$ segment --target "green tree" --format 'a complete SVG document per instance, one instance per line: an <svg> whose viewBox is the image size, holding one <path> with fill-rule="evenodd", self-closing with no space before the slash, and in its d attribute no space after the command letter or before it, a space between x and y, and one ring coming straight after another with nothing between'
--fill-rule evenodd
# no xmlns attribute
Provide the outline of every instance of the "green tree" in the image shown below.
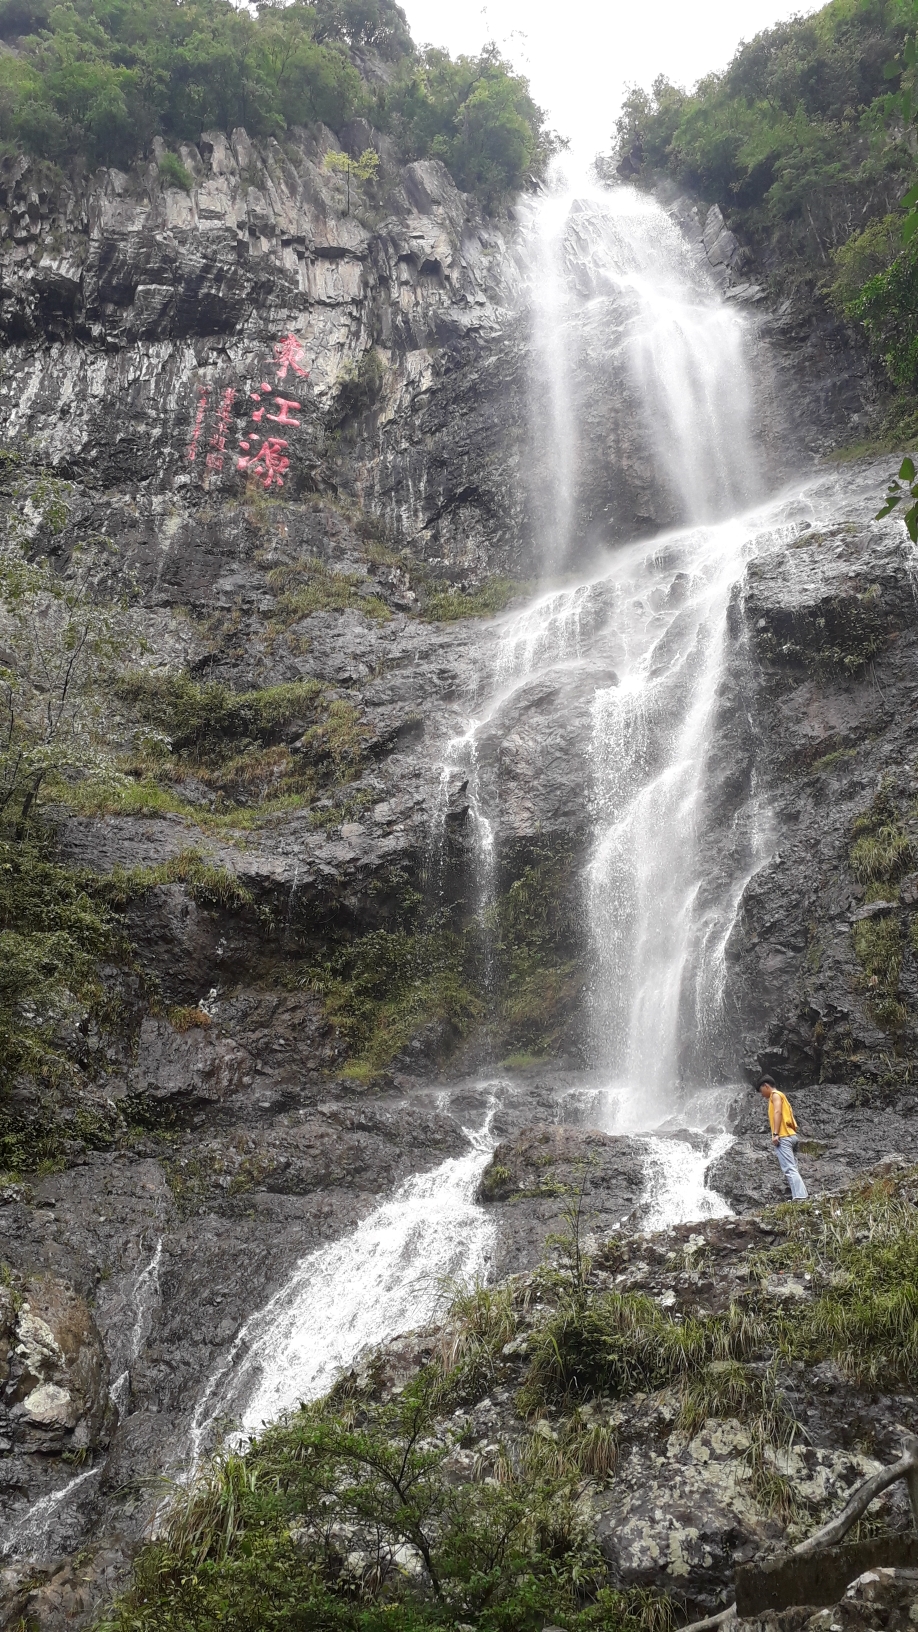
<svg viewBox="0 0 918 1632"><path fill-rule="evenodd" d="M20 518L0 551L0 823L23 838L44 785L74 776L111 778L113 766L106 721L109 689L121 671L131 638L129 615L125 604L98 603L95 591L99 551L108 545L104 539L91 540L82 554L73 553L65 574L57 574L44 559L29 560L24 548L28 523L37 519L37 525L59 537L70 519L66 485L45 479L23 499Z"/></svg>
<svg viewBox="0 0 918 1632"><path fill-rule="evenodd" d="M379 156L373 148L366 148L356 159L345 152L332 151L327 154L324 161L324 169L345 177L346 197L345 215L350 215L351 187L362 187L376 176L379 164Z"/></svg>
<svg viewBox="0 0 918 1632"><path fill-rule="evenodd" d="M427 50L412 73L393 86L386 99L386 119L410 157L432 155L443 159L461 188L477 192L490 204L522 187L528 172L541 170L559 142L545 131L543 113L532 100L527 80L514 74L493 45L476 57L461 56L454 59L442 50Z"/></svg>

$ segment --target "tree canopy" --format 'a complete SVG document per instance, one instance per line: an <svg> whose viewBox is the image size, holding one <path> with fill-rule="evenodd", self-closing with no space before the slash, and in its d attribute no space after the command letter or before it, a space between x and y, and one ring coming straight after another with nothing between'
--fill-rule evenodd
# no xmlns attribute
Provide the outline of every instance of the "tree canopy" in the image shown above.
<svg viewBox="0 0 918 1632"><path fill-rule="evenodd" d="M254 137L280 133L289 126L321 121L335 130L361 114L396 137L407 157L438 156L448 164L460 185L491 199L514 190L546 154L542 114L530 97L528 87L490 47L477 56L452 59L442 50L416 54L402 9L391 0L261 0L255 12L217 0L0 0L0 141L60 164L77 158L90 166L131 163L157 135L172 143L197 140L203 129L244 127ZM371 85L360 69L370 51L385 67Z"/></svg>
<svg viewBox="0 0 918 1632"><path fill-rule="evenodd" d="M902 211L918 203L915 181L914 127L918 73L918 0L833 0L814 16L784 22L742 45L725 72L709 76L689 92L659 78L650 90L631 91L616 129L623 172L645 182L664 171L719 206L751 243L776 285L788 291L802 282L819 291L863 331L894 387L911 395L918 384L918 239ZM904 395L896 412L913 412Z"/></svg>
<svg viewBox="0 0 918 1632"><path fill-rule="evenodd" d="M818 14L777 25L742 45L726 71L706 77L690 92L659 78L649 92L635 88L628 97L617 128L618 145L637 174L665 170L722 207L776 263L827 267L834 251L871 218L894 210L913 162L907 147L891 137L891 82L885 70L906 37L911 13L902 0L831 0Z"/></svg>

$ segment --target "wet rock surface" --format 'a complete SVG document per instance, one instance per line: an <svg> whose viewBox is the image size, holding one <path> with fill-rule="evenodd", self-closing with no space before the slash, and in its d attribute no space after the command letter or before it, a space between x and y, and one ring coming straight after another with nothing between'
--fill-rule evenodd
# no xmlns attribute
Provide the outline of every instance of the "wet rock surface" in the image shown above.
<svg viewBox="0 0 918 1632"><path fill-rule="evenodd" d="M478 1199L499 1218L499 1244L494 1273L501 1276L527 1268L541 1257L547 1237L570 1233L581 1220L586 1248L632 1215L647 1191L647 1166L640 1141L567 1126L545 1124L523 1128L513 1140L500 1142L480 1179Z"/></svg>
<svg viewBox="0 0 918 1632"><path fill-rule="evenodd" d="M141 973L159 992L155 1014L132 991L127 1035L91 1095L99 1119L118 1109L118 1139L74 1127L64 1169L0 1188L0 1257L12 1276L0 1289L0 1509L10 1534L34 1505L69 1490L3 1573L7 1618L79 1627L115 1588L151 1513L147 1478L181 1463L192 1407L213 1366L303 1255L349 1231L404 1179L465 1151L483 1116L481 1090L441 1077L450 1039L432 1027L370 1084L342 1080L348 1045L314 989L285 978L304 944L324 952L330 936L399 926L405 899L441 869L442 896L466 902L478 796L492 808L501 883L550 839L570 846L574 902L591 824L586 753L595 688L616 684L614 602L599 589L578 613L581 662L558 680L528 679L480 733L477 789L462 770L443 788L447 746L501 675L501 621L419 618L418 563L440 584L471 595L496 572L531 581L543 563L526 457L530 335L520 302L519 222L486 220L437 163L382 167L386 209L375 227L342 216L321 160L337 138L321 128L292 134L290 150L211 132L183 155L196 183L187 197L146 173L103 172L83 190L43 200L2 252L4 508L31 549L62 564L104 534L99 593L133 598L152 665L251 688L314 680L359 715L361 764L345 790L234 833L205 820L219 809L212 787L189 778L175 790L182 812L55 817L61 859L106 874L165 865L191 850L227 872L252 898L245 909L202 899L187 882L152 882L125 912ZM817 483L815 527L790 505L791 539L763 536L734 609L733 652L721 699L723 758L711 780L712 871L729 877L734 817L750 799L768 802L775 842L747 886L726 952L727 1000L743 1031L746 1063L792 1082L804 1142L800 1167L816 1195L884 1156L915 1154L911 1103L898 1062L911 1058L918 1001L916 861L886 902L870 901L848 866L852 825L885 777L905 823L914 798L915 564L896 525L870 526L886 464ZM720 1424L690 1443L674 1429L674 1403L640 1401L621 1419L622 1479L599 1524L604 1552L624 1581L670 1579L712 1602L740 1552L775 1535L773 1523L730 1482L748 1447L739 1428ZM545 1074L503 1087L481 1199L498 1226L497 1268L531 1270L582 1184L589 1239L603 1236L640 1207L647 1180L643 1146L564 1124L563 1083ZM570 340L583 364L580 557L677 522L682 512L642 439L619 340L587 288ZM699 257L758 326L765 397L806 340L807 380L767 416L770 476L809 456L861 401L838 334L802 336L793 313L765 313L753 270L722 220L674 205ZM727 1297L731 1254L759 1237L742 1222L693 1226L609 1271L611 1279L685 1311ZM815 1418L847 1445L795 1470L816 1491L836 1491L865 1462L852 1423L882 1453L897 1405L877 1416L833 1378L813 1384ZM300 403L284 487L252 495L236 461L262 382ZM754 1102L709 1178L739 1213L784 1196ZM883 1025L853 939L864 914L892 919L902 932L901 1020ZM51 538L32 501L48 475L67 483L67 526ZM511 1420L513 1370L474 1415L482 1444ZM290 602L290 584L318 563L327 605ZM381 360L378 393L351 400L352 370L373 353ZM31 177L16 164L3 203L21 209ZM181 1030L161 1011L173 1004L199 1011ZM285 377L277 348L295 339Z"/></svg>
<svg viewBox="0 0 918 1632"><path fill-rule="evenodd" d="M799 1129L798 1166L811 1197L842 1189L866 1168L883 1161L918 1160L918 1095L906 1088L878 1105L861 1087L823 1083L794 1089L792 1102ZM735 1102L729 1119L735 1142L709 1168L707 1178L712 1187L724 1195L734 1209L741 1212L787 1200L788 1191L772 1148L765 1101L751 1090Z"/></svg>
<svg viewBox="0 0 918 1632"><path fill-rule="evenodd" d="M726 956L742 1019L749 1069L770 1069L788 1082L843 1079L873 1094L881 1118L884 1093L908 1082L918 996L909 857L914 840L914 709L918 654L916 647L914 550L902 535L863 520L869 471L850 474L831 525L812 525L776 547L766 545L749 566L737 635L755 654L750 702L759 784L770 809L771 855L748 882ZM867 878L858 871L856 824L879 814L879 799L901 837L902 861L894 878ZM877 965L859 923L886 916L897 950L894 974Z"/></svg>

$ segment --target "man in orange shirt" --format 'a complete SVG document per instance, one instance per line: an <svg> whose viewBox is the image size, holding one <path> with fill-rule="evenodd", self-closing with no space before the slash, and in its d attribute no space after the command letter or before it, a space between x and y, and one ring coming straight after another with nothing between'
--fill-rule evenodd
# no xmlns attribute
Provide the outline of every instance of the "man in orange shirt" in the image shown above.
<svg viewBox="0 0 918 1632"><path fill-rule="evenodd" d="M797 1126L789 1100L777 1087L772 1077L765 1075L758 1084L759 1093L768 1101L769 1117L772 1135L772 1143L780 1166L789 1186L791 1197L795 1201L808 1199L808 1193L797 1166L796 1153L798 1142Z"/></svg>

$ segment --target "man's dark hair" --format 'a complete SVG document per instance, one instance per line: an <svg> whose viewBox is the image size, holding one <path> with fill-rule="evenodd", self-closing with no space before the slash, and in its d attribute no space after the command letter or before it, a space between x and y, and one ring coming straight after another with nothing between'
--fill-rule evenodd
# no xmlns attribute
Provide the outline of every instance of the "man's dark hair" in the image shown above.
<svg viewBox="0 0 918 1632"><path fill-rule="evenodd" d="M774 1079L769 1075L764 1075L759 1080L756 1086L756 1091L760 1090L762 1086L768 1086L775 1089L777 1086Z"/></svg>

